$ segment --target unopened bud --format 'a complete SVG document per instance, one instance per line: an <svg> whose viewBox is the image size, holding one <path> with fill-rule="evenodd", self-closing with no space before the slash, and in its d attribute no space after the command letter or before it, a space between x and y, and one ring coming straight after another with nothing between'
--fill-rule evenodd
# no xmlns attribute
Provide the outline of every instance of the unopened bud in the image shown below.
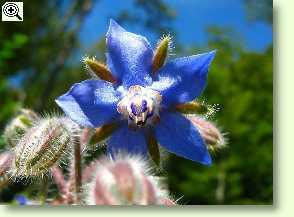
<svg viewBox="0 0 294 217"><path fill-rule="evenodd" d="M12 162L14 157L13 153L9 151L7 151L0 154L0 189L5 186L9 183L9 177L7 172L11 169Z"/></svg>
<svg viewBox="0 0 294 217"><path fill-rule="evenodd" d="M12 147L13 147L17 144L19 140L25 133L33 124L35 122L38 120L38 115L34 112L32 110L26 109L21 109L20 113L13 119L10 122L5 128L3 136L6 142Z"/></svg>
<svg viewBox="0 0 294 217"><path fill-rule="evenodd" d="M225 146L225 140L221 132L213 123L206 120L202 118L195 116L187 116L196 127L207 145L208 149L212 151L222 148Z"/></svg>
<svg viewBox="0 0 294 217"><path fill-rule="evenodd" d="M122 158L119 158L114 161L104 160L97 163L96 172L92 180L89 185L87 203L91 205L97 204L102 205L129 205L134 204L139 205L162 204L161 198L165 197L166 192L161 188L157 180L152 176L148 174L148 171L144 163L140 159L126 157Z"/></svg>
<svg viewBox="0 0 294 217"><path fill-rule="evenodd" d="M15 158L13 172L12 170L13 175L22 177L37 176L45 173L54 165L65 155L76 140L76 133L78 129L77 125L70 120L66 118L51 117L53 118L42 119L26 132L26 133L15 148Z"/></svg>

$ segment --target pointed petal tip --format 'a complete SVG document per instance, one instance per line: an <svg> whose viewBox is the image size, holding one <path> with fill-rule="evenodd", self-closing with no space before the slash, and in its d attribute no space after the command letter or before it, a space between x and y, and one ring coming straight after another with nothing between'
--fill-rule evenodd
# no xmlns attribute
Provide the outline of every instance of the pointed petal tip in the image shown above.
<svg viewBox="0 0 294 217"><path fill-rule="evenodd" d="M109 25L109 26L113 26L118 25L116 21L114 19L110 18Z"/></svg>
<svg viewBox="0 0 294 217"><path fill-rule="evenodd" d="M60 96L54 100L57 105L59 106L60 100Z"/></svg>
<svg viewBox="0 0 294 217"><path fill-rule="evenodd" d="M205 149L204 153L202 153L202 157L198 158L200 157L194 157L186 158L195 162L197 162L205 166L211 166L212 164L212 159L210 154L206 148L205 147L206 151Z"/></svg>
<svg viewBox="0 0 294 217"><path fill-rule="evenodd" d="M145 37L139 35L128 31L115 22L113 19L110 19L109 29L106 35L106 46L108 54L107 55L107 62L109 69L117 80L121 82L124 87L128 88L133 85L137 84L143 86L147 86L151 85L152 81L151 74L148 73L151 71L152 60L153 56L153 52L152 48Z"/></svg>
<svg viewBox="0 0 294 217"><path fill-rule="evenodd" d="M217 50L216 49L205 53L200 54L203 61L204 61L204 65L207 67L209 67L213 60L216 54Z"/></svg>
<svg viewBox="0 0 294 217"><path fill-rule="evenodd" d="M116 31L126 31L125 29L118 24L115 20L111 18L109 22L109 26L106 36L108 36L112 33Z"/></svg>
<svg viewBox="0 0 294 217"><path fill-rule="evenodd" d="M62 100L63 102L65 97L66 98L68 92L64 94L60 96L59 96L54 100L57 105L62 108Z"/></svg>
<svg viewBox="0 0 294 217"><path fill-rule="evenodd" d="M201 163L206 166L211 166L212 164L212 160L210 154L208 153L205 157L200 163Z"/></svg>
<svg viewBox="0 0 294 217"><path fill-rule="evenodd" d="M212 60L214 58L217 52L217 49L215 49L209 52L209 55L210 53Z"/></svg>
<svg viewBox="0 0 294 217"><path fill-rule="evenodd" d="M208 64L210 64L214 58L216 54L217 50L216 49L209 52L206 53L208 62Z"/></svg>

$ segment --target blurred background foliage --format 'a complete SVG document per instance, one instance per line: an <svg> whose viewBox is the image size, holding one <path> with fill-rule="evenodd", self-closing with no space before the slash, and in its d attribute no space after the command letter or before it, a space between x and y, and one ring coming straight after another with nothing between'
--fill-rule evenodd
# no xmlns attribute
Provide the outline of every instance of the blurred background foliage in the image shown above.
<svg viewBox="0 0 294 217"><path fill-rule="evenodd" d="M211 104L218 103L220 110L212 119L227 133L228 147L214 154L214 162L212 167L205 167L184 159L170 155L165 167L168 185L172 195L179 199L180 204L271 204L273 200L273 106L272 102L273 80L273 63L272 44L268 45L266 49L259 51L250 50L245 45L242 35L238 28L210 24L205 30L207 37L207 43L202 44L194 43L181 43L177 38L179 31L173 24L177 17L177 8L171 7L168 0L129 0L127 4L132 4L135 9L114 10L114 14L96 18L107 20L112 16L123 26L137 26L157 38L170 32L174 37L174 53L178 56L195 54L212 49L218 49L217 55L210 70L208 86L201 98ZM22 106L33 109L39 112L59 110L53 100L59 95L64 92L74 83L89 77L80 61L83 55L94 55L99 59L104 59L105 45L105 37L97 38L96 42L86 46L85 39L81 40L80 33L86 19L91 13L95 5L99 8L100 1L90 0L62 1L58 0L46 1L31 0L24 3L25 18L23 23L1 23L0 34L0 132L4 129L5 125ZM244 12L249 23L258 21L272 26L272 2L268 0L257 1L251 0L243 0ZM14 193L28 189L18 184L14 184L1 191L0 201L7 201L12 198ZM0 138L0 149L5 150L5 142ZM195 10L201 10L197 5L197 1L193 1ZM97 28L107 29L106 27L92 26L93 31ZM112 0L111 5L117 2ZM0 1L1 5L6 1Z"/></svg>

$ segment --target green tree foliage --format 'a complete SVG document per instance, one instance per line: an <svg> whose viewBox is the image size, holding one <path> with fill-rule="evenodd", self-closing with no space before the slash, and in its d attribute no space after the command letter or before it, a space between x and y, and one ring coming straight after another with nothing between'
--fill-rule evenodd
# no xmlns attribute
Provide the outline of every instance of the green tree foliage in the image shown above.
<svg viewBox="0 0 294 217"><path fill-rule="evenodd" d="M0 39L8 39L12 37L16 29L23 34L28 37L27 43L22 48L17 51L17 54L10 58L6 58L0 69L2 76L18 76L20 81L19 85L26 95L25 102L26 105L41 110L52 105L54 97L52 93L55 88L58 84L61 74L75 74L72 70L73 65L67 65L79 46L79 31L84 19L90 10L93 2L92 0L62 1L57 0L44 2L31 0L29 4L24 3L25 19L23 23L1 23ZM66 78L74 77L74 75Z"/></svg>
<svg viewBox="0 0 294 217"><path fill-rule="evenodd" d="M10 87L4 73L0 73L0 106L1 110L0 115L0 131L3 124L21 107L23 98L23 94L19 91L15 89ZM10 39L2 40L0 43L0 69L4 68L6 63L9 59L14 58L16 54L26 43L28 39L26 35L19 33L14 33ZM0 136L0 150L5 147L4 140Z"/></svg>
<svg viewBox="0 0 294 217"><path fill-rule="evenodd" d="M211 39L209 47L218 49L216 57L209 74L208 86L204 93L206 100L210 103L219 103L220 110L213 119L223 128L228 140L228 146L225 150L215 153L213 166L209 168L197 165L193 163L173 156L169 162L169 185L172 192L175 192L178 197L183 195L182 202L190 204L268 204L272 203L273 185L273 168L272 164L273 148L273 131L272 124L273 118L272 89L272 47L270 47L263 53L254 53L245 51L238 44L234 44L224 32L216 29L211 29L210 34Z"/></svg>

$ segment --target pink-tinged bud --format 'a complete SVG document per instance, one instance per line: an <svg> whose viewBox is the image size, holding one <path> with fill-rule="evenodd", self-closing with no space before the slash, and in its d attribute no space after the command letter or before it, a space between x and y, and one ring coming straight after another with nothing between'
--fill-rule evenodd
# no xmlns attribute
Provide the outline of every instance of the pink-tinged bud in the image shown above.
<svg viewBox="0 0 294 217"><path fill-rule="evenodd" d="M168 198L161 198L159 204L166 206L173 206L177 205L176 202L175 202L172 200Z"/></svg>
<svg viewBox="0 0 294 217"><path fill-rule="evenodd" d="M188 116L188 119L195 125L205 142L209 150L213 151L221 148L225 147L226 141L225 143L225 139L223 136L221 132L213 123L206 120L200 117L196 116Z"/></svg>
<svg viewBox="0 0 294 217"><path fill-rule="evenodd" d="M35 122L38 120L38 115L31 110L27 109L21 109L21 110L17 116L13 119L10 122L5 128L3 136L5 140L11 147L15 147L15 146L18 142L20 139L25 133L33 124Z"/></svg>
<svg viewBox="0 0 294 217"><path fill-rule="evenodd" d="M9 183L9 177L7 173L11 168L12 163L14 156L12 152L8 151L7 151L0 154L0 189L5 186Z"/></svg>
<svg viewBox="0 0 294 217"><path fill-rule="evenodd" d="M96 167L96 171L88 187L88 195L86 203L92 205L151 205L162 204L161 198L166 197L166 192L162 190L156 178L148 174L148 169L143 161L137 158L122 157L114 161L106 159L98 162Z"/></svg>
<svg viewBox="0 0 294 217"><path fill-rule="evenodd" d="M13 158L13 153L9 151L7 151L0 154L0 176L3 176L11 167L12 162Z"/></svg>
<svg viewBox="0 0 294 217"><path fill-rule="evenodd" d="M70 120L66 118L53 117L51 118L42 119L26 132L26 133L20 141L15 148L15 156L14 167L12 171L12 175L20 177L38 176L43 174L47 172L51 167L59 162L59 160L67 154L69 149L71 148L76 140L76 136L78 129L77 125Z"/></svg>

